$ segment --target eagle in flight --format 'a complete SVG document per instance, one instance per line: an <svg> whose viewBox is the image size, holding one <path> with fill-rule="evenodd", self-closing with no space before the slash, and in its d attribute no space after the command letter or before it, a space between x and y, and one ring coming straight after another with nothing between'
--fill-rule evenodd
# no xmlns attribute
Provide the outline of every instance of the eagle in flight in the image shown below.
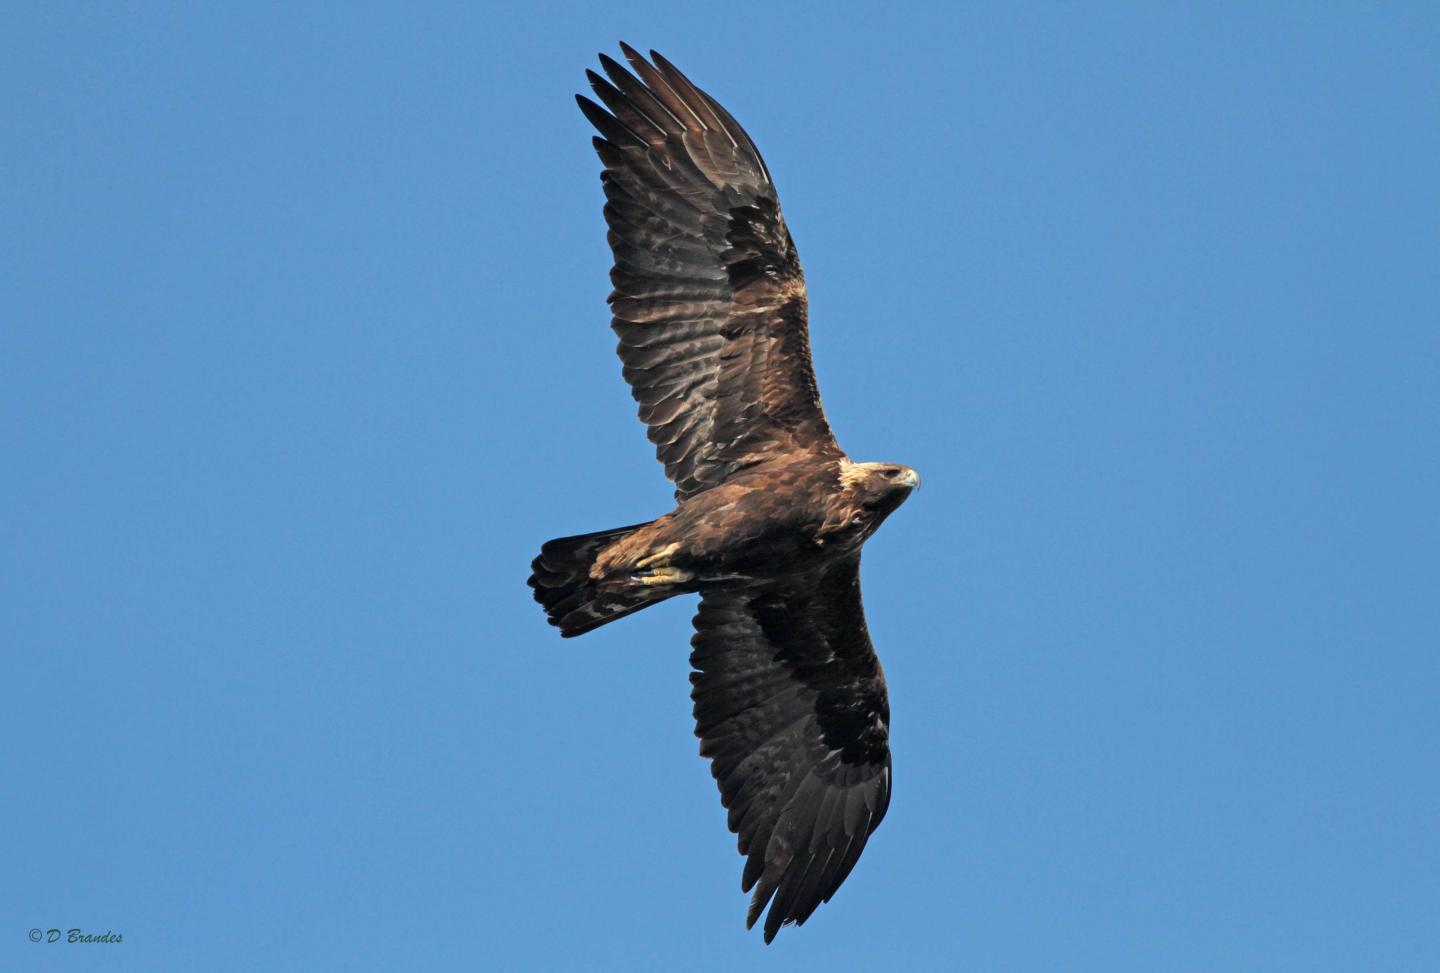
<svg viewBox="0 0 1440 973"><path fill-rule="evenodd" d="M808 344L806 282L768 170L753 142L725 109L655 51L648 60L622 43L633 74L602 53L605 77L586 72L601 105L577 95L581 110L597 130L614 289L609 298L623 371L676 496L676 509L648 523L549 541L542 546L529 581L550 622L566 637L577 636L678 594L700 594L690 661L695 726L745 862L741 890L753 890L747 928L769 907L763 930L767 944L786 923L802 924L844 881L888 809L891 789L887 691L863 614L859 580L861 545L921 482L914 469L894 463L853 463L837 444L821 407Z"/></svg>

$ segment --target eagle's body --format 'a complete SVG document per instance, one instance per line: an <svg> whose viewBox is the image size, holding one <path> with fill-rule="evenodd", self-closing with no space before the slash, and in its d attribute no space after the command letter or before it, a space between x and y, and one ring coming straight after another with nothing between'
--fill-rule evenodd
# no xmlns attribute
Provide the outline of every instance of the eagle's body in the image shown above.
<svg viewBox="0 0 1440 973"><path fill-rule="evenodd" d="M549 618L565 636L579 635L677 594L700 593L691 658L696 728L747 862L741 887L755 890L747 921L752 924L767 905L766 942L787 922L803 923L842 883L887 810L890 795L889 712L883 674L867 633L859 590L860 546L920 483L914 470L894 463L852 463L832 436L820 403L810 359L804 277L766 168L751 140L727 112L653 51L653 64L622 44L636 76L602 55L608 81L590 72L591 84L609 112L581 97L580 106L598 130L616 287L610 298L624 373L676 492L677 508L649 523L549 541L535 560L530 583Z"/></svg>
<svg viewBox="0 0 1440 973"><path fill-rule="evenodd" d="M861 467L841 460L819 462L807 459L747 470L681 503L675 510L603 549L588 574L598 584L679 584L693 588L714 583L766 581L787 575L806 573L857 553L860 546L903 497L902 489L882 489L873 495L859 492L864 478L849 477L854 485L846 489L844 471ZM905 486L905 469L887 464L874 464L878 478Z"/></svg>

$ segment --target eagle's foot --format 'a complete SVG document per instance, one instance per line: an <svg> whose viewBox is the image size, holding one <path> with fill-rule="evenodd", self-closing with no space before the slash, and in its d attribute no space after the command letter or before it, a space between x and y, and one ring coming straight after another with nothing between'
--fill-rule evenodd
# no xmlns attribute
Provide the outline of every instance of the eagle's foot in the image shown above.
<svg viewBox="0 0 1440 973"><path fill-rule="evenodd" d="M691 580L694 575L690 572L668 566L656 569L650 568L641 569L634 574L634 579L644 585L661 585L678 584Z"/></svg>
<svg viewBox="0 0 1440 973"><path fill-rule="evenodd" d="M670 557L680 549L680 543L676 541L635 562L634 580L646 585L664 585L681 583L693 579L693 573L673 567L670 563Z"/></svg>
<svg viewBox="0 0 1440 973"><path fill-rule="evenodd" d="M680 542L675 542L637 561L635 567L639 569L668 567L670 558L680 547Z"/></svg>

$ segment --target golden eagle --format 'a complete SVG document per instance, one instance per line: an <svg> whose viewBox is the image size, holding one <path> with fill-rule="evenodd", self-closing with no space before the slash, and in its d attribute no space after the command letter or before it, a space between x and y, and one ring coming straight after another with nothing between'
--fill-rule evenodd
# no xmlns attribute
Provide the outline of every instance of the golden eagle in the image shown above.
<svg viewBox="0 0 1440 973"><path fill-rule="evenodd" d="M886 685L864 619L859 582L860 547L920 483L915 470L892 463L853 463L837 445L821 407L809 351L805 279L768 170L751 140L730 114L658 53L649 60L621 44L634 73L602 54L605 77L586 72L601 105L577 95L581 110L601 135L592 141L601 160L614 289L609 298L623 371L667 475L676 484L676 509L649 523L549 541L534 561L529 586L562 636L576 636L675 595L700 593L691 655L694 714L701 755L708 757L745 864L741 890L754 889L746 927L770 904L763 931L768 944L783 923L803 923L844 881L888 808L891 784Z"/></svg>

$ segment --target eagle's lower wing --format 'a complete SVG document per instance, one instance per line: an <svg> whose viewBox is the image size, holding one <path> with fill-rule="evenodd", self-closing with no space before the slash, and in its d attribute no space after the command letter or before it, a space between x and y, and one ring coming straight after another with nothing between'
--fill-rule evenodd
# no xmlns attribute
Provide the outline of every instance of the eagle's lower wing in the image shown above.
<svg viewBox="0 0 1440 973"><path fill-rule="evenodd" d="M692 694L702 756L710 757L731 830L739 834L739 852L747 857L741 889L755 888L747 920L751 926L774 896L763 930L768 943L785 922L803 923L843 882L886 812L890 796L889 712L884 677L866 628L859 589L858 554L818 574L758 588L715 589L704 592L694 624Z"/></svg>
<svg viewBox="0 0 1440 973"><path fill-rule="evenodd" d="M611 81L587 71L592 87L609 112L582 96L576 99L602 137L593 141L604 166L605 213L614 260L611 302L624 372L679 500L723 481L734 471L782 453L841 456L822 411L809 353L805 281L768 172L754 144L731 116L654 51L653 66L628 46L621 45L638 78L603 54L600 60Z"/></svg>

